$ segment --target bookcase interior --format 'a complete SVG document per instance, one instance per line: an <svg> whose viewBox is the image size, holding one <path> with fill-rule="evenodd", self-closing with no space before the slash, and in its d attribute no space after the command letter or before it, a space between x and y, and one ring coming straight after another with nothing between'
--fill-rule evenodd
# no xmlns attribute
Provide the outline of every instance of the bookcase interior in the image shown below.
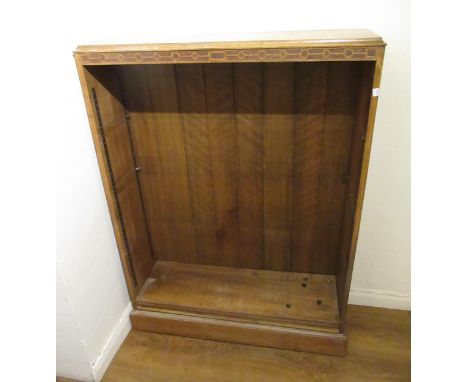
<svg viewBox="0 0 468 382"><path fill-rule="evenodd" d="M85 67L86 82L91 94L120 222L122 226L129 268L137 295L136 306L151 310L224 318L333 332L340 331L340 307L342 303L350 250L352 221L356 204L375 62L371 61L199 64L103 65Z"/></svg>

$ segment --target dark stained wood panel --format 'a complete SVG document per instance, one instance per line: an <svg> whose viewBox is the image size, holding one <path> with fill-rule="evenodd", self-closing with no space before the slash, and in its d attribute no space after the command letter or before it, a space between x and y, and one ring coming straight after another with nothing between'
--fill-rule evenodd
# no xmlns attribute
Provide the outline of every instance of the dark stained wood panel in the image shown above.
<svg viewBox="0 0 468 382"><path fill-rule="evenodd" d="M319 192L318 190L319 206L317 228L317 234L318 240L315 249L311 268L317 273L334 274L336 270L336 264L340 245L344 208L344 203L349 177L348 167L354 126L354 116L356 106L357 64L348 62L329 64L328 72L325 125L323 133Z"/></svg>
<svg viewBox="0 0 468 382"><path fill-rule="evenodd" d="M181 116L178 112L178 96L176 84L174 65L154 65L145 67L148 81L152 112L152 119L155 144L152 152L146 153L150 159L152 157L158 162L155 171L147 171L143 168L143 175L149 178L154 189L163 197L160 216L153 216L153 231L162 232L162 237L166 239L164 251L161 251L160 258L167 260L191 262L196 262L197 258L194 229L192 223L192 214L189 190L189 184L184 142L184 135Z"/></svg>
<svg viewBox="0 0 468 382"><path fill-rule="evenodd" d="M129 66L124 69L120 68L119 73L122 89L124 103L129 113L131 130L135 148L135 152L138 164L141 168L140 175L140 183L143 201L145 206L153 252L156 258L164 256L166 244L169 240L169 236L156 228L155 222L159 216L163 216L164 204L164 192L158 192L159 185L154 183L152 178L146 175L149 173L157 173L161 162L158 156L157 143L154 126L151 97L146 70L144 66Z"/></svg>
<svg viewBox="0 0 468 382"><path fill-rule="evenodd" d="M126 104L130 111L132 131L141 172L141 185L147 211L152 243L159 260L252 268L334 274L339 251L346 190L349 179L348 168L356 108L358 63L324 63L285 63L154 65L137 65L120 68Z"/></svg>
<svg viewBox="0 0 468 382"><path fill-rule="evenodd" d="M215 204L216 228L217 257L210 264L219 265L234 266L237 262L237 256L239 252L239 230L238 165L238 155L237 132L234 113L234 95L233 68L232 64L220 64L218 65L204 65L206 106L208 128L210 144L212 180L213 184L213 193Z"/></svg>
<svg viewBox="0 0 468 382"><path fill-rule="evenodd" d="M337 329L339 320L335 281L334 276L260 270L164 262L158 262L137 298L138 305L184 312L213 314L228 317L239 317L250 321L287 322L294 324Z"/></svg>
<svg viewBox="0 0 468 382"><path fill-rule="evenodd" d="M279 270L285 270L289 269L290 253L290 242L292 170L293 145L294 111L294 64L288 63L271 64L267 62L265 66L264 83L264 236L264 261L266 269Z"/></svg>
<svg viewBox="0 0 468 382"><path fill-rule="evenodd" d="M239 184L239 204L240 246L237 265L249 268L264 268L264 215L263 211L264 199L263 183L264 169L264 117L263 113L264 105L263 99L264 79L264 69L261 63L234 65L235 110L237 133L238 157L239 176L238 180Z"/></svg>
<svg viewBox="0 0 468 382"><path fill-rule="evenodd" d="M295 118L294 123L292 179L291 258L290 262L291 270L296 271L314 271L313 263L315 258L321 254L316 251L320 238L318 234L318 225L320 172L322 156L322 145L325 123L325 107L327 91L327 83L328 63L321 63L311 66L305 63L297 63L295 73Z"/></svg>
<svg viewBox="0 0 468 382"><path fill-rule="evenodd" d="M214 194L214 185L212 165L212 146L210 138L210 133L206 111L205 76L203 65L175 65L176 81L179 103L179 112L181 113L189 184L190 199L192 211L192 220L195 236L195 241L197 253L197 262L201 264L212 264L218 261L219 254L217 245L216 226L216 208Z"/></svg>

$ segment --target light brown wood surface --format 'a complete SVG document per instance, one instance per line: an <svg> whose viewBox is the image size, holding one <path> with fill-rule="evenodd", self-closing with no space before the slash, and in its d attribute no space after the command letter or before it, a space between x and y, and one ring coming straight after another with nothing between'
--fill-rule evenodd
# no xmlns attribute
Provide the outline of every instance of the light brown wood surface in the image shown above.
<svg viewBox="0 0 468 382"><path fill-rule="evenodd" d="M149 273L149 269L154 265L154 261L145 225L144 211L141 202L138 183L133 158L130 132L127 126L126 118L118 80L115 70L107 70L102 67L93 67L87 73L88 83L92 93L96 93L96 100L92 100L99 129L99 147L103 150L107 160L107 167L110 177L120 225L125 244L125 251L129 263L133 281L137 288L141 287Z"/></svg>
<svg viewBox="0 0 468 382"><path fill-rule="evenodd" d="M191 42L152 44L113 45L98 45L78 46L74 54L79 57L82 63L88 65L121 65L168 63L217 63L250 62L343 61L375 61L384 49L385 44L380 37L367 30L326 30L324 31L306 31L251 35L237 38L222 38L209 42Z"/></svg>
<svg viewBox="0 0 468 382"><path fill-rule="evenodd" d="M165 51L195 49L244 49L267 48L292 47L318 47L352 45L359 46L383 46L384 44L380 36L368 30L362 29L350 29L346 30L326 30L304 31L276 32L254 33L227 37L220 35L216 36L204 37L205 41L197 41L173 43L149 44L103 45L84 45L78 46L75 52L108 52L143 51Z"/></svg>
<svg viewBox="0 0 468 382"><path fill-rule="evenodd" d="M349 340L348 356L344 357L337 357L219 342L131 331L105 374L103 382L155 382L222 381L269 382L282 381L308 382L312 381L351 382L410 381L410 312L368 307L350 306L348 314Z"/></svg>
<svg viewBox="0 0 468 382"><path fill-rule="evenodd" d="M137 298L138 306L166 309L183 313L205 313L232 319L238 317L251 322L266 321L280 324L289 322L293 326L297 324L338 329L339 317L334 276L246 269L167 262L158 262L146 282Z"/></svg>
<svg viewBox="0 0 468 382"><path fill-rule="evenodd" d="M336 270L338 298L340 309L340 315L341 319L340 326L342 330L345 330L346 324L346 314L353 270L362 212L367 178L376 112L377 108L378 96L373 96L368 100L369 106L367 113L358 107L357 122L358 131L362 131L363 127L359 124L366 123L365 134L361 135L364 140L364 144L361 163L357 184L357 190L353 207L350 213L352 220L350 237L346 237L342 238L340 252L340 258ZM369 71L373 74L372 79L372 89L380 89L380 84L383 66L384 52L382 51L373 67L363 66L364 71ZM369 80L362 76L360 88L362 92L371 91L365 83ZM363 117L367 123L362 121ZM360 103L364 102L361 98ZM343 234L347 233L344 229Z"/></svg>
<svg viewBox="0 0 468 382"><path fill-rule="evenodd" d="M228 319L224 318L216 318L198 314L185 314L157 311L149 311L147 307L145 310L133 310L130 316L132 327L136 330L148 332L184 336L194 338L215 340L228 342L302 351L341 356L346 355L347 339L345 334L329 332L327 328L309 328L289 327L283 322L281 326L260 322L256 323L248 322L242 318Z"/></svg>

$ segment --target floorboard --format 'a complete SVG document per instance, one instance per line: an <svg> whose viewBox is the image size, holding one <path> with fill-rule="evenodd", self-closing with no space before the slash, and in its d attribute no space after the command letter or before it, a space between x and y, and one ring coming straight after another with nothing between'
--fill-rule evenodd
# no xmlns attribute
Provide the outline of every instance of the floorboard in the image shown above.
<svg viewBox="0 0 468 382"><path fill-rule="evenodd" d="M131 331L106 372L103 381L123 382L176 381L256 381L293 381L297 382L306 381L410 381L410 312L358 306L349 306L348 311L349 344L347 357L326 356L314 354L242 345Z"/></svg>

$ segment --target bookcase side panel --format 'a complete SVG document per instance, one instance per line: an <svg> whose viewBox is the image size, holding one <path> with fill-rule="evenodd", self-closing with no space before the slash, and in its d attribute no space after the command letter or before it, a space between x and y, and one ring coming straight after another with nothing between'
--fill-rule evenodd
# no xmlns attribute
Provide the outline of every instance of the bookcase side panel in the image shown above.
<svg viewBox="0 0 468 382"><path fill-rule="evenodd" d="M144 213L139 194L139 186L132 154L132 148L130 132L127 122L125 110L119 94L119 83L114 71L103 67L97 71L94 67L92 72L81 64L80 58L76 56L76 61L96 152L115 235L130 297L134 301L135 297L154 264L151 246L145 231Z"/></svg>
<svg viewBox="0 0 468 382"><path fill-rule="evenodd" d="M359 96L357 105L353 143L350 160L348 188L346 198L340 249L336 270L337 293L340 312L340 330L345 331L346 314L358 236L363 205L372 140L378 97L378 90L380 83L384 53L384 48L380 47L378 51L378 57L375 63L371 62L362 67L359 78Z"/></svg>

